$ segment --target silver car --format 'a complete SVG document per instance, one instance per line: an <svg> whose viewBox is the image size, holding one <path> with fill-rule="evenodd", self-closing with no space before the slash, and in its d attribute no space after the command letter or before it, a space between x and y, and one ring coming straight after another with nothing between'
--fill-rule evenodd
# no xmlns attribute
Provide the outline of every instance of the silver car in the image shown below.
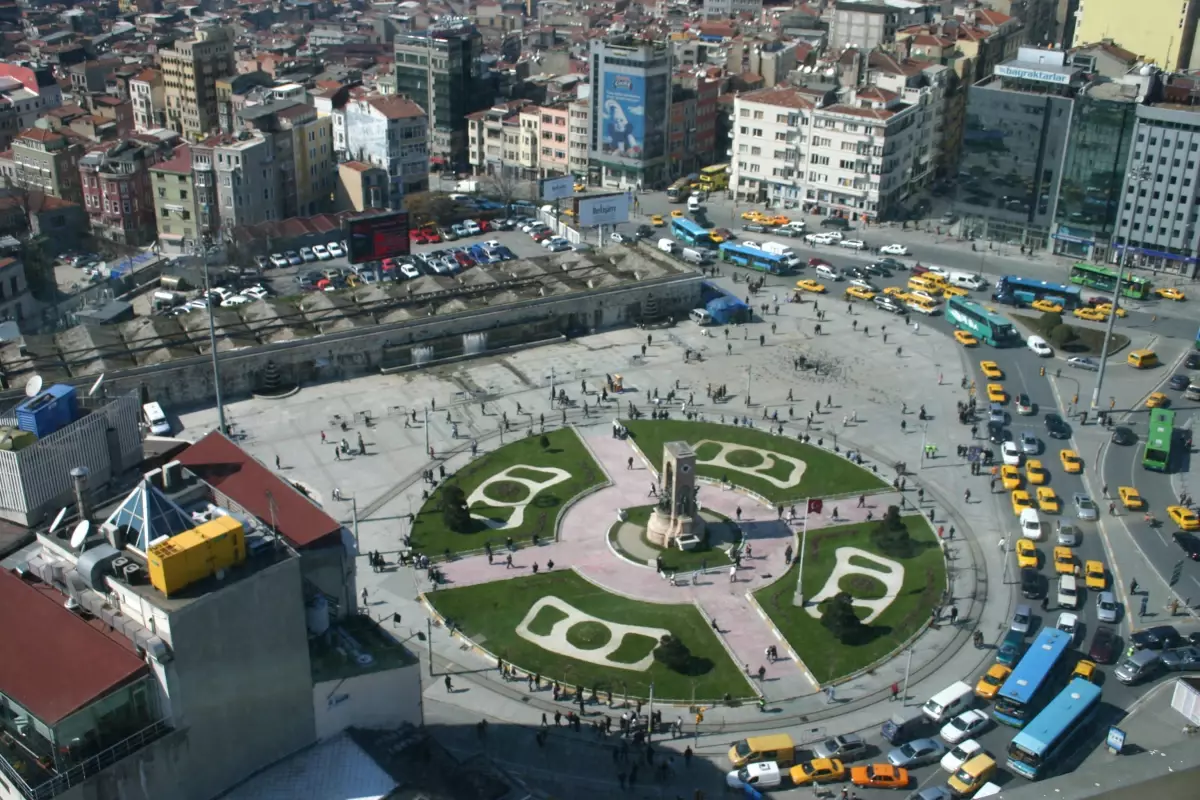
<svg viewBox="0 0 1200 800"><path fill-rule="evenodd" d="M1021 451L1027 455L1037 455L1040 451L1040 443L1035 434L1030 431L1023 431L1020 435L1020 443Z"/></svg>
<svg viewBox="0 0 1200 800"><path fill-rule="evenodd" d="M1010 621L1010 630L1017 632L1024 635L1029 633L1032 623L1032 608L1028 605L1023 604L1017 606Z"/></svg>
<svg viewBox="0 0 1200 800"><path fill-rule="evenodd" d="M1060 546L1073 547L1078 545L1082 538L1080 529L1074 525L1064 524L1059 527L1056 538L1056 544Z"/></svg>
<svg viewBox="0 0 1200 800"><path fill-rule="evenodd" d="M1098 510L1096 505L1087 494L1081 493L1073 493L1073 503L1076 513L1078 519L1086 521L1094 521L1098 519Z"/></svg>
<svg viewBox="0 0 1200 800"><path fill-rule="evenodd" d="M1105 591L1098 594L1096 603L1097 617L1099 621L1103 622L1116 623L1119 609L1117 603L1114 593L1110 591Z"/></svg>
<svg viewBox="0 0 1200 800"><path fill-rule="evenodd" d="M860 759L866 756L868 748L864 740L856 734L843 734L824 740L813 747L813 757L821 759L838 759L845 763L849 763Z"/></svg>

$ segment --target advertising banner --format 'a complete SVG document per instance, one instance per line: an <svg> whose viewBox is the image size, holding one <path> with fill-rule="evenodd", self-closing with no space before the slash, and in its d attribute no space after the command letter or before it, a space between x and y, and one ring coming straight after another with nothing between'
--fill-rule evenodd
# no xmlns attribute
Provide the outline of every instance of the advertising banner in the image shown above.
<svg viewBox="0 0 1200 800"><path fill-rule="evenodd" d="M574 185L576 181L575 177L569 175L561 177L543 179L541 183L541 198L545 201L553 201L571 197L574 193Z"/></svg>
<svg viewBox="0 0 1200 800"><path fill-rule="evenodd" d="M577 209L577 218L581 226L609 225L623 223L629 220L630 203L629 194L622 193L613 195L601 196L586 198L580 198L576 201Z"/></svg>
<svg viewBox="0 0 1200 800"><path fill-rule="evenodd" d="M628 158L640 158L643 152L646 132L645 79L641 76L609 72L604 75L600 108L602 116L601 123L601 149L603 153Z"/></svg>

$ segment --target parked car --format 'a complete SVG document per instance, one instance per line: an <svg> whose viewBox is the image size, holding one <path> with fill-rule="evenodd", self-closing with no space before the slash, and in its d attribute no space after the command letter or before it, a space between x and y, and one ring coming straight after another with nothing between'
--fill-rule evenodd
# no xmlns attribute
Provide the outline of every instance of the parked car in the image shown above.
<svg viewBox="0 0 1200 800"><path fill-rule="evenodd" d="M271 265L277 268L283 268L289 266L290 262L288 257L279 253L272 253L269 258Z"/></svg>
<svg viewBox="0 0 1200 800"><path fill-rule="evenodd" d="M346 256L346 252L340 243L336 241L334 241L327 244L326 248L332 257L339 258Z"/></svg>
<svg viewBox="0 0 1200 800"><path fill-rule="evenodd" d="M308 246L304 246L300 248L299 253L304 262L312 262L318 260L318 258L312 247Z"/></svg>
<svg viewBox="0 0 1200 800"><path fill-rule="evenodd" d="M1098 626L1093 636L1087 654L1090 660L1103 664L1111 663L1118 651L1119 641L1115 630L1108 627Z"/></svg>

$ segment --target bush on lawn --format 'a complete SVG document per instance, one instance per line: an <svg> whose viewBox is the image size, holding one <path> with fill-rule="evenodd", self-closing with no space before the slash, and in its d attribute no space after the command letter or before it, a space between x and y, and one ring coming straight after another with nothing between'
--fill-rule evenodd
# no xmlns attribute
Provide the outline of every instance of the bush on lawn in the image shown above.
<svg viewBox="0 0 1200 800"><path fill-rule="evenodd" d="M1038 319L1037 324L1037 328L1042 335L1049 338L1053 330L1064 324L1062 316L1060 312L1043 312Z"/></svg>
<svg viewBox="0 0 1200 800"><path fill-rule="evenodd" d="M886 555L893 558L911 558L915 553L917 548L900 514L900 509L893 504L887 510L882 519L876 523L871 532L872 543Z"/></svg>
<svg viewBox="0 0 1200 800"><path fill-rule="evenodd" d="M454 532L463 533L471 532L473 528L473 522L468 507L465 493L460 486L453 484L444 487L441 494L443 521L447 528Z"/></svg>
<svg viewBox="0 0 1200 800"><path fill-rule="evenodd" d="M834 635L843 644L853 645L861 642L866 638L868 630L856 614L853 604L853 599L848 592L840 592L831 598L825 601L821 619L822 625Z"/></svg>
<svg viewBox="0 0 1200 800"><path fill-rule="evenodd" d="M694 656L684 642L674 635L669 634L662 637L658 646L654 649L653 654L654 659L668 668L683 675L700 675L709 672L714 666L710 660Z"/></svg>
<svg viewBox="0 0 1200 800"><path fill-rule="evenodd" d="M542 435L540 439L540 445L544 450L549 448L550 444L549 438L545 435Z"/></svg>
<svg viewBox="0 0 1200 800"><path fill-rule="evenodd" d="M1052 345L1060 349L1064 349L1071 345L1078 339L1078 335L1071 325L1061 324L1050 331L1049 339Z"/></svg>

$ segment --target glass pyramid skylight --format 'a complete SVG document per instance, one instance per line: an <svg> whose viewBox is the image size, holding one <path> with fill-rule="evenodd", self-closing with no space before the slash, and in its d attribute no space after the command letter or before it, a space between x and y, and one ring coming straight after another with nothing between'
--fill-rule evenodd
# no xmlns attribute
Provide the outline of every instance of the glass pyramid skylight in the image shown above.
<svg viewBox="0 0 1200 800"><path fill-rule="evenodd" d="M162 537L170 537L191 529L197 525L185 511L146 480L142 480L105 522L105 527L111 526L118 529L125 529L125 541L143 553L147 551L151 543Z"/></svg>

